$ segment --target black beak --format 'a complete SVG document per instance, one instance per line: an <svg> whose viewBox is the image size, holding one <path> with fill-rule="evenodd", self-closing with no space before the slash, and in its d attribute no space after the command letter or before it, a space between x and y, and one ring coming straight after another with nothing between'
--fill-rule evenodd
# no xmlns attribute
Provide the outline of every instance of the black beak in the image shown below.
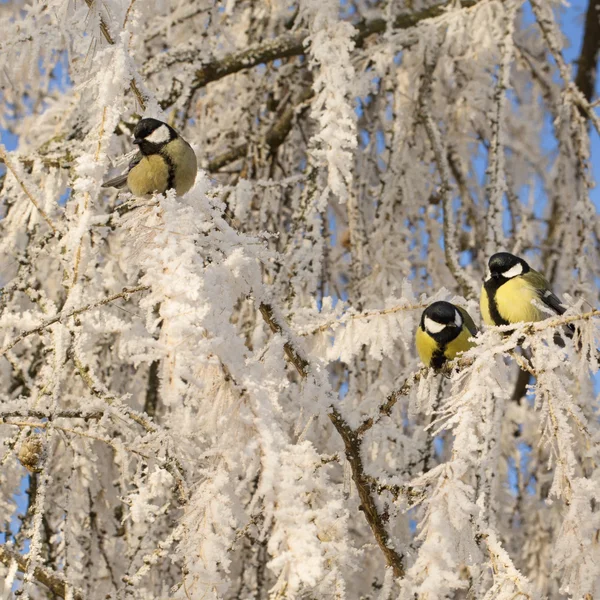
<svg viewBox="0 0 600 600"><path fill-rule="evenodd" d="M133 144L135 145L139 145L143 140L136 138L133 140Z"/></svg>
<svg viewBox="0 0 600 600"><path fill-rule="evenodd" d="M500 273L496 272L494 272L491 274L493 279L499 279L500 277Z"/></svg>

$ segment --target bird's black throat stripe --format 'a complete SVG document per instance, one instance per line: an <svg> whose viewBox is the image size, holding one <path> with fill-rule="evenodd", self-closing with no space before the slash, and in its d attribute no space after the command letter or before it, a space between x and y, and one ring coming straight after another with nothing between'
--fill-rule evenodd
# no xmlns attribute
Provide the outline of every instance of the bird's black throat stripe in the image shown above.
<svg viewBox="0 0 600 600"><path fill-rule="evenodd" d="M441 368L445 363L447 359L445 355L445 347L440 349L435 350L431 358L431 367L437 370Z"/></svg>
<svg viewBox="0 0 600 600"><path fill-rule="evenodd" d="M438 343L438 348L433 353L431 359L431 366L435 369L440 369L447 360L445 353L448 344L456 338L461 333L461 328L447 327L439 333L434 334L430 333L428 334Z"/></svg>
<svg viewBox="0 0 600 600"><path fill-rule="evenodd" d="M175 167L172 158L165 153L162 152L160 153L168 167L168 175L167 190L175 188Z"/></svg>
<svg viewBox="0 0 600 600"><path fill-rule="evenodd" d="M500 315L498 308L496 297L497 290L504 281L501 281L492 279L483 283L485 287L488 299L488 306L491 317L495 324L496 325L509 325L510 323Z"/></svg>

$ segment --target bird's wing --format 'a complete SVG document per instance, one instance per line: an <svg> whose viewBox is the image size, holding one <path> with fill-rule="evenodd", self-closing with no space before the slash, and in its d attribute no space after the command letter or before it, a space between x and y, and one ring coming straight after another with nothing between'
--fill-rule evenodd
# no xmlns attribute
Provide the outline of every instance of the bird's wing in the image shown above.
<svg viewBox="0 0 600 600"><path fill-rule="evenodd" d="M541 301L559 315L562 315L567 309L562 305L561 301L551 290L548 282L545 277L536 271L532 270L524 276L527 279L532 283Z"/></svg>
<svg viewBox="0 0 600 600"><path fill-rule="evenodd" d="M102 184L102 187L107 188L107 187L122 188L127 184L127 179L130 171L142 160L143 156L139 151L131 160L128 166L128 170L124 173Z"/></svg>
<svg viewBox="0 0 600 600"><path fill-rule="evenodd" d="M466 310L461 307L457 307L463 317L463 322L471 334L473 336L477 336L478 330L474 322Z"/></svg>
<svg viewBox="0 0 600 600"><path fill-rule="evenodd" d="M129 170L133 169L138 163L142 160L143 156L141 152L137 152L133 157L129 164Z"/></svg>
<svg viewBox="0 0 600 600"><path fill-rule="evenodd" d="M532 270L523 277L529 278L533 284L540 299L544 304L553 310L556 314L560 315L564 314L566 310L561 301L551 290L548 282L545 277L536 271ZM571 335L567 332L569 338L575 330L574 324L570 323L565 326L571 331Z"/></svg>

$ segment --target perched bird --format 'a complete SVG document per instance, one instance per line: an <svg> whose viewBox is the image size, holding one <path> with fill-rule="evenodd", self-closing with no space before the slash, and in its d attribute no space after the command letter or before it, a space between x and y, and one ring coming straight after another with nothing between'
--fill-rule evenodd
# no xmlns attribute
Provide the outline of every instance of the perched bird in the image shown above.
<svg viewBox="0 0 600 600"><path fill-rule="evenodd" d="M447 360L451 360L474 345L470 338L476 336L477 329L470 315L463 309L445 301L439 301L431 304L422 313L420 324L417 330L415 340L418 353L423 363L427 366L437 370L441 368Z"/></svg>
<svg viewBox="0 0 600 600"><path fill-rule="evenodd" d="M534 305L533 301L538 301L548 307L558 315L562 315L566 310L559 299L551 290L548 282L543 275L531 268L525 260L507 252L501 252L493 255L488 261L489 269L482 287L480 301L480 308L484 322L489 325L505 325L522 322L538 321L546 318L547 314L541 309ZM569 329L574 332L574 327L570 323Z"/></svg>
<svg viewBox="0 0 600 600"><path fill-rule="evenodd" d="M134 130L134 144L138 145L139 151L130 163L127 172L104 183L102 187L128 188L135 196L143 196L155 193L163 193L173 187L178 195L184 195L194 184L197 172L197 160L193 149L174 129L164 122L151 118L144 118L138 122Z"/></svg>

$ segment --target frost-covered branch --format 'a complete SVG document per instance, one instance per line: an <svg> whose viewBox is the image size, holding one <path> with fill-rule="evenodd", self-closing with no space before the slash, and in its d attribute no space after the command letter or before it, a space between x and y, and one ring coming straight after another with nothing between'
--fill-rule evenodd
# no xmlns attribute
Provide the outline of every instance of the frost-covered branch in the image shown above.
<svg viewBox="0 0 600 600"><path fill-rule="evenodd" d="M503 233L502 212L504 195L507 190L505 167L505 143L504 138L506 125L505 120L505 106L507 102L506 94L510 86L510 70L512 65L514 44L513 40L516 3L508 3L503 5L505 30L499 50L500 54L500 62L494 94L495 113L490 123L491 127L491 135L487 173L488 179L487 193L489 205L487 219L486 253L487 257L505 246Z"/></svg>
<svg viewBox="0 0 600 600"><path fill-rule="evenodd" d="M380 514L376 505L372 487L365 475L361 455L361 441L358 433L349 426L335 407L331 407L328 416L344 442L346 455L352 470L352 477L361 500L361 509L388 564L392 569L395 577L403 577L405 573L403 562L403 555L394 548L386 530L384 517ZM291 342L287 341L284 345L284 350L288 359L294 366L301 377L306 378L310 372L308 360L300 355L299 351L295 349ZM274 333L280 333L284 331L280 322L275 316L273 308L263 302L260 307L260 311L265 321Z"/></svg>
<svg viewBox="0 0 600 600"><path fill-rule="evenodd" d="M148 290L149 286L136 286L129 288L125 288L120 292L112 295L99 301L81 306L71 310L64 314L61 313L44 321L38 325L23 332L0 349L0 356L5 354L23 340L31 335L42 332L49 327L57 323L83 313L108 304L119 298L127 299L129 295Z"/></svg>
<svg viewBox="0 0 600 600"><path fill-rule="evenodd" d="M45 586L54 594L61 598L71 597L75 600L83 600L85 597L83 591L68 583L62 574L50 570L42 566L36 566L33 575L38 582ZM25 572L27 565L27 558L21 554L14 551L6 545L0 545L0 561L9 567L14 563L20 572Z"/></svg>
<svg viewBox="0 0 600 600"><path fill-rule="evenodd" d="M42 209L38 200L28 184L24 180L23 174L19 170L10 160L7 152L4 146L0 144L0 159L18 182L23 191L41 216L55 235L59 235L59 230L47 213Z"/></svg>
<svg viewBox="0 0 600 600"><path fill-rule="evenodd" d="M261 64L304 54L308 35L304 32L296 34L286 34L235 53L228 54L223 57L208 61L195 71L195 75L190 85L190 94L208 84L240 71L248 69ZM156 57L144 66L144 75L149 76L169 68L178 63L193 63L201 48L195 47L190 48L187 43L184 48L177 48ZM392 28L400 30L416 26L420 21L437 17L443 14L449 3L444 1L418 11L405 11L396 16ZM386 32L388 24L385 19L375 19L359 24L354 38L356 45L361 45L369 36ZM174 86L167 97L160 102L164 110L174 103L179 94ZM467 8L475 5L480 0L463 0L462 5Z"/></svg>
<svg viewBox="0 0 600 600"><path fill-rule="evenodd" d="M460 265L456 236L456 228L454 217L452 190L450 178L450 171L440 132L432 116L430 106L434 73L436 62L432 53L426 58L421 87L419 94L419 112L435 157L435 161L440 178L440 184L439 193L442 199L443 215L444 249L447 266L459 285L464 296L470 298L477 297L478 287L472 279Z"/></svg>
<svg viewBox="0 0 600 600"><path fill-rule="evenodd" d="M575 84L581 91L588 102L592 102L594 95L597 76L598 61L600 56L600 6L593 0L589 0L587 9L583 36L580 54L577 60L577 74L575 80Z"/></svg>
<svg viewBox="0 0 600 600"><path fill-rule="evenodd" d="M592 107L582 92L571 79L571 71L564 58L562 52L554 21L551 14L551 8L537 0L530 0L531 6L549 49L558 67L560 74L565 86L565 93L572 97L575 103L587 117L591 122L600 136L600 117Z"/></svg>

